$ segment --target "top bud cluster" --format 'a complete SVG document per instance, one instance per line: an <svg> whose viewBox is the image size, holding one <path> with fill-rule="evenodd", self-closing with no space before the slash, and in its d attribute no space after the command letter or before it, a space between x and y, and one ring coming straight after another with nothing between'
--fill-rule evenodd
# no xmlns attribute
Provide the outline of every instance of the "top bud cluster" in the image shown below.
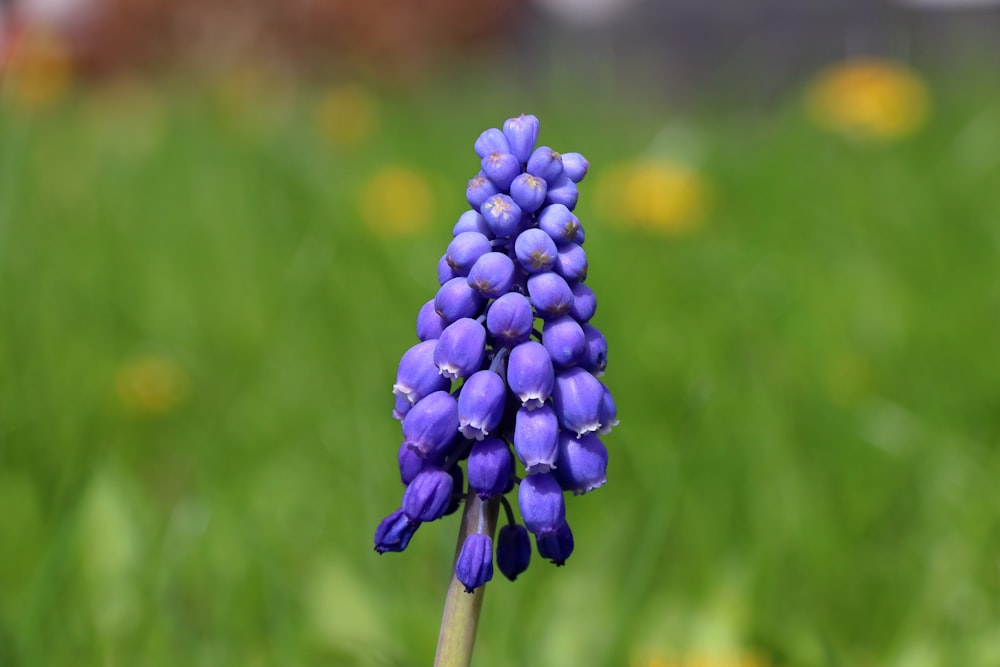
<svg viewBox="0 0 1000 667"><path fill-rule="evenodd" d="M589 323L596 310L595 293L584 283L588 267L582 226L573 211L578 199L577 185L590 167L580 153L559 153L546 146L535 148L540 123L533 115L523 115L482 133L475 143L482 169L468 184L466 195L472 209L461 215L453 229L453 237L438 265L439 291L418 312L416 330L419 341L402 356L393 390L396 397L394 416L402 421L403 440L397 456L404 490L401 507L384 519L375 534L376 551L403 551L419 525L455 511L465 494L461 461L466 460L469 487L484 500L500 495L508 521L497 537L496 562L502 573L512 580L527 568L531 556L530 531L540 555L561 566L573 550L573 537L565 518L564 492L584 493L604 484L608 453L597 435L607 433L617 422L614 402L609 391L598 378L605 371L607 346L603 333ZM456 562L456 574L469 592L492 579L494 547L491 536L475 533L468 535ZM522 525L518 523L505 496L516 488ZM515 473L515 455L524 468L522 478Z"/></svg>

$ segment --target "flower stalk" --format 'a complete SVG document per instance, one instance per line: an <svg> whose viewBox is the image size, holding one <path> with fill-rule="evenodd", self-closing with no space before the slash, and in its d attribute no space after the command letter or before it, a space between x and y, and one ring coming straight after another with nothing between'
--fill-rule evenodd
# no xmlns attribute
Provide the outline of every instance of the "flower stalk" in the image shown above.
<svg viewBox="0 0 1000 667"><path fill-rule="evenodd" d="M466 587L453 572L445 602L434 667L469 667L471 660L486 585L479 586L471 593L466 592ZM475 491L470 490L466 500L455 552L455 559L457 563L467 536L474 533L486 535L492 540L495 532L499 510L499 496L495 496L486 501L481 500Z"/></svg>

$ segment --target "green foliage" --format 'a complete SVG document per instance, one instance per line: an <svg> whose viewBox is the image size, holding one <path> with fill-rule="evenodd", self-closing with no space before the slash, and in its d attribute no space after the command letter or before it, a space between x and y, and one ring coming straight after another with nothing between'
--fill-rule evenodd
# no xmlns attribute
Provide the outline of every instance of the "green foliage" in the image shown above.
<svg viewBox="0 0 1000 667"><path fill-rule="evenodd" d="M924 130L900 144L866 144L823 133L807 124L795 99L767 114L726 111L681 114L655 105L608 102L589 109L562 95L507 109L503 90L475 96L382 94L380 131L360 148L325 144L312 121L316 97L244 99L241 106L185 91L147 92L141 106L86 93L32 115L0 107L0 665L430 664L457 530L456 517L423 527L405 555L375 556L370 539L378 520L397 505L401 489L394 467L399 436L390 389L399 355L412 343L414 314L436 288L435 267L477 164L470 146L480 128L525 110L542 118L543 142L583 152L593 164L579 204L599 306L595 321L611 343L608 375L623 423L606 441L612 456L608 486L571 504L577 551L563 569L537 562L514 584L501 580L489 585L476 653L478 665L637 665L650 656L745 654L779 665L996 665L1000 540L994 482L1000 475L1000 221L1000 99L957 92L941 101ZM627 229L595 204L603 169L638 155L684 115L683 134L695 143L712 203L702 224L684 235ZM356 198L370 175L387 163L423 170L434 205L431 225L414 235L378 236L362 223Z"/></svg>

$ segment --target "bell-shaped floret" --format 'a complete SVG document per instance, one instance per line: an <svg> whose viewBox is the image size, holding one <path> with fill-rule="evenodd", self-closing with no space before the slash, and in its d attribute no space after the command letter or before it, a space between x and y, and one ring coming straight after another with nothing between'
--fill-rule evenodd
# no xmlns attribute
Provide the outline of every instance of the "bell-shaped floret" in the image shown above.
<svg viewBox="0 0 1000 667"><path fill-rule="evenodd" d="M573 153L563 153L562 158L564 174L575 183L581 182L586 175L589 169L589 162L579 153L571 152Z"/></svg>
<svg viewBox="0 0 1000 667"><path fill-rule="evenodd" d="M482 205L480 210L488 226L495 236L500 237L508 236L516 231L522 217L522 211L509 195L497 194L488 198Z"/></svg>
<svg viewBox="0 0 1000 667"><path fill-rule="evenodd" d="M587 341L584 329L569 314L545 321L542 331L542 343L548 352L555 367L562 368L568 367L578 364L584 357Z"/></svg>
<svg viewBox="0 0 1000 667"><path fill-rule="evenodd" d="M576 238L581 229L580 220L564 204L556 203L544 207L538 215L539 228L548 233L557 244L573 242L580 243Z"/></svg>
<svg viewBox="0 0 1000 667"><path fill-rule="evenodd" d="M442 285L435 296L434 303L435 310L447 323L452 323L459 319L478 316L483 306L484 302L482 295L469 285L466 277L456 277L449 280Z"/></svg>
<svg viewBox="0 0 1000 667"><path fill-rule="evenodd" d="M531 174L523 173L514 178L510 185L510 196L523 212L529 214L538 210L544 202L547 189L547 184L545 180Z"/></svg>
<svg viewBox="0 0 1000 667"><path fill-rule="evenodd" d="M489 582L493 576L493 548L492 539L487 535L480 533L470 533L465 539L455 563L455 576L465 587L465 592L471 593L477 588Z"/></svg>
<svg viewBox="0 0 1000 667"><path fill-rule="evenodd" d="M616 405L610 390L602 383L603 393L599 411L599 417L601 422L601 426L598 432L602 435L609 433L618 423Z"/></svg>
<svg viewBox="0 0 1000 667"><path fill-rule="evenodd" d="M518 504L524 524L528 530L537 536L543 536L555 533L565 521L565 509L563 493L558 483L549 472L527 476L520 481L518 493Z"/></svg>
<svg viewBox="0 0 1000 667"><path fill-rule="evenodd" d="M547 271L531 275L527 281L527 288L530 302L540 317L547 319L557 317L568 313L572 306L574 297L571 288L564 278L553 272Z"/></svg>
<svg viewBox="0 0 1000 667"><path fill-rule="evenodd" d="M480 171L476 176L471 179L468 183L466 194L467 200L473 209L480 210L483 204L491 197L497 194L500 191L484 172Z"/></svg>
<svg viewBox="0 0 1000 667"><path fill-rule="evenodd" d="M440 469L428 467L417 474L411 483L407 486L403 496L402 505L403 512L411 521L420 522L428 522L441 518L451 502L454 481L451 474Z"/></svg>
<svg viewBox="0 0 1000 667"><path fill-rule="evenodd" d="M412 406L406 398L398 395L395 396L394 408L392 412L393 419L402 420L410 410Z"/></svg>
<svg viewBox="0 0 1000 667"><path fill-rule="evenodd" d="M485 500L496 495L504 493L512 475L514 466L513 459L508 445L499 438L490 437L474 444L469 455L467 464L469 482L471 487L481 499Z"/></svg>
<svg viewBox="0 0 1000 667"><path fill-rule="evenodd" d="M555 181L549 181L545 199L545 203L549 205L556 204L561 204L571 211L575 208L578 200L578 189L576 184L569 177L563 175Z"/></svg>
<svg viewBox="0 0 1000 667"><path fill-rule="evenodd" d="M542 536L536 536L536 545L540 556L549 560L557 566L562 566L571 554L574 548L574 542L573 535L567 523L564 522L555 532Z"/></svg>
<svg viewBox="0 0 1000 667"><path fill-rule="evenodd" d="M512 582L529 567L531 556L531 544L529 534L526 528L519 524L507 524L499 529L496 547L496 557L497 565L503 575Z"/></svg>
<svg viewBox="0 0 1000 667"><path fill-rule="evenodd" d="M503 415L506 392L506 386L501 376L491 370L481 370L470 375L461 388L458 399L459 430L465 438L481 440L498 426Z"/></svg>
<svg viewBox="0 0 1000 667"><path fill-rule="evenodd" d="M501 345L514 345L527 341L532 331L534 316L529 300L522 294L515 292L510 292L498 298L491 304L487 313L486 325L489 332L496 337Z"/></svg>
<svg viewBox="0 0 1000 667"><path fill-rule="evenodd" d="M428 457L421 457L404 442L400 446L397 455L401 481L405 487L409 485L417 475L423 470L429 467L440 467L444 460L443 454L439 453L434 453Z"/></svg>
<svg viewBox="0 0 1000 667"><path fill-rule="evenodd" d="M558 452L559 423L554 412L547 404L534 409L518 408L515 418L515 426L513 439L515 452L525 468L527 474L547 473L555 466Z"/></svg>
<svg viewBox="0 0 1000 667"><path fill-rule="evenodd" d="M398 366L396 381L393 386L393 393L398 396L404 396L412 405L425 396L436 391L450 389L450 381L440 374L434 360L434 351L437 345L437 340L428 340L416 344L404 353Z"/></svg>
<svg viewBox="0 0 1000 667"><path fill-rule="evenodd" d="M416 332L419 340L424 341L437 339L448 323L436 312L433 298L424 304L418 313L416 323Z"/></svg>
<svg viewBox="0 0 1000 667"><path fill-rule="evenodd" d="M445 256L446 260L456 276L467 276L474 263L483 255L490 252L492 248L490 239L478 232L462 232L453 238L449 244Z"/></svg>
<svg viewBox="0 0 1000 667"><path fill-rule="evenodd" d="M507 191L515 177L521 173L521 164L516 157L508 152L493 152L482 158L481 163L482 170L500 191Z"/></svg>
<svg viewBox="0 0 1000 667"><path fill-rule="evenodd" d="M564 169L561 155L547 146L543 146L534 150L528 160L525 168L526 172L542 179L549 183L556 183L562 175Z"/></svg>
<svg viewBox="0 0 1000 667"><path fill-rule="evenodd" d="M509 292L513 283L515 274L515 266L513 260L503 252L489 252L481 255L468 273L468 284L486 298L497 298Z"/></svg>
<svg viewBox="0 0 1000 667"><path fill-rule="evenodd" d="M595 294L586 284L579 282L572 286L572 291L574 298L573 306L570 308L569 315L582 324L590 320L596 312L597 302Z"/></svg>
<svg viewBox="0 0 1000 667"><path fill-rule="evenodd" d="M482 364L485 354L486 333L482 324L470 318L461 318L451 324L443 331L434 348L434 361L441 375L450 380L467 377L479 369Z"/></svg>
<svg viewBox="0 0 1000 667"><path fill-rule="evenodd" d="M510 152L510 146L503 132L496 128L490 128L481 133L474 144L474 150L481 159L492 153L498 152L505 153Z"/></svg>
<svg viewBox="0 0 1000 667"><path fill-rule="evenodd" d="M526 163L531 155L538 137L539 127L539 121L535 116L522 114L518 117L509 119L503 123L503 133L508 142L510 150L521 163Z"/></svg>
<svg viewBox="0 0 1000 667"><path fill-rule="evenodd" d="M586 339L586 344L585 351L580 360L580 366L591 373L596 377L601 377L606 369L608 348L606 340L602 333L595 327L589 324L583 324L582 329Z"/></svg>
<svg viewBox="0 0 1000 667"><path fill-rule="evenodd" d="M515 255L523 269L529 273L536 273L551 270L556 260L558 253L554 240L543 230L536 228L530 228L520 233L515 240L514 247Z"/></svg>
<svg viewBox="0 0 1000 667"><path fill-rule="evenodd" d="M553 406L561 426L579 436L596 431L601 427L600 408L605 387L591 373L579 367L575 367L559 372L556 377L552 395Z"/></svg>
<svg viewBox="0 0 1000 667"><path fill-rule="evenodd" d="M568 243L559 247L553 268L555 272L563 277L571 284L585 279L588 271L588 262L586 253L581 246L575 243Z"/></svg>
<svg viewBox="0 0 1000 667"><path fill-rule="evenodd" d="M571 432L561 431L558 440L558 455L555 476L562 489L579 495L600 487L606 482L606 471L608 460L608 453L600 439L595 434L587 434L577 439Z"/></svg>
<svg viewBox="0 0 1000 667"><path fill-rule="evenodd" d="M407 547L419 524L411 521L406 517L402 509L397 509L381 521L375 532L374 539L375 551L381 554L387 552L401 552Z"/></svg>
<svg viewBox="0 0 1000 667"><path fill-rule="evenodd" d="M438 391L428 395L413 405L402 421L403 443L424 458L436 456L446 453L458 435L458 421L457 400L445 391Z"/></svg>
<svg viewBox="0 0 1000 667"><path fill-rule="evenodd" d="M507 363L507 382L511 390L521 401L522 407L535 408L542 406L552 393L554 382L554 372L551 358L542 344L530 340L516 346L511 350Z"/></svg>

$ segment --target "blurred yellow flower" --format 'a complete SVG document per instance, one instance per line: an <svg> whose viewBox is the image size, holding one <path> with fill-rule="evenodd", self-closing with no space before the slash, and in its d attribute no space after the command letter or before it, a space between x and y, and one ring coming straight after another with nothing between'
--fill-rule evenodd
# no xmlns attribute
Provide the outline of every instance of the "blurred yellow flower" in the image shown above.
<svg viewBox="0 0 1000 667"><path fill-rule="evenodd" d="M693 169L683 164L663 159L637 161L612 167L602 175L597 187L597 201L603 215L612 223L672 234L681 234L697 228L704 218L708 204L707 186L701 176Z"/></svg>
<svg viewBox="0 0 1000 667"><path fill-rule="evenodd" d="M927 117L929 102L927 87L917 72L904 65L893 61L871 58L858 58L833 65L820 72L809 88L807 94L807 107L812 120L821 128L863 138L889 140L907 135L921 126Z"/></svg>
<svg viewBox="0 0 1000 667"><path fill-rule="evenodd" d="M642 654L633 656L630 662L630 667L771 667L772 663L751 653L721 654L690 652L683 654Z"/></svg>
<svg viewBox="0 0 1000 667"><path fill-rule="evenodd" d="M119 400L122 406L127 412L144 417L162 417L174 411L187 399L189 388L189 377L185 370L172 359L155 356L145 356L122 365L116 376L116 387Z"/></svg>
<svg viewBox="0 0 1000 667"><path fill-rule="evenodd" d="M402 166L388 166L377 171L360 189L358 205L362 221L375 234L384 238L390 238L418 233L428 226L433 215L434 197L426 178L416 171Z"/></svg>
<svg viewBox="0 0 1000 667"><path fill-rule="evenodd" d="M23 33L12 48L8 65L13 100L16 105L28 110L33 110L48 107L64 95L68 89L71 82L73 69L70 52L64 39L53 31L40 28L36 28Z"/></svg>
<svg viewBox="0 0 1000 667"><path fill-rule="evenodd" d="M314 120L317 132L335 148L342 149L353 147L365 143L377 132L379 125L379 111L377 103L373 95L360 84L348 83L339 85L328 90L321 96L315 111Z"/></svg>

